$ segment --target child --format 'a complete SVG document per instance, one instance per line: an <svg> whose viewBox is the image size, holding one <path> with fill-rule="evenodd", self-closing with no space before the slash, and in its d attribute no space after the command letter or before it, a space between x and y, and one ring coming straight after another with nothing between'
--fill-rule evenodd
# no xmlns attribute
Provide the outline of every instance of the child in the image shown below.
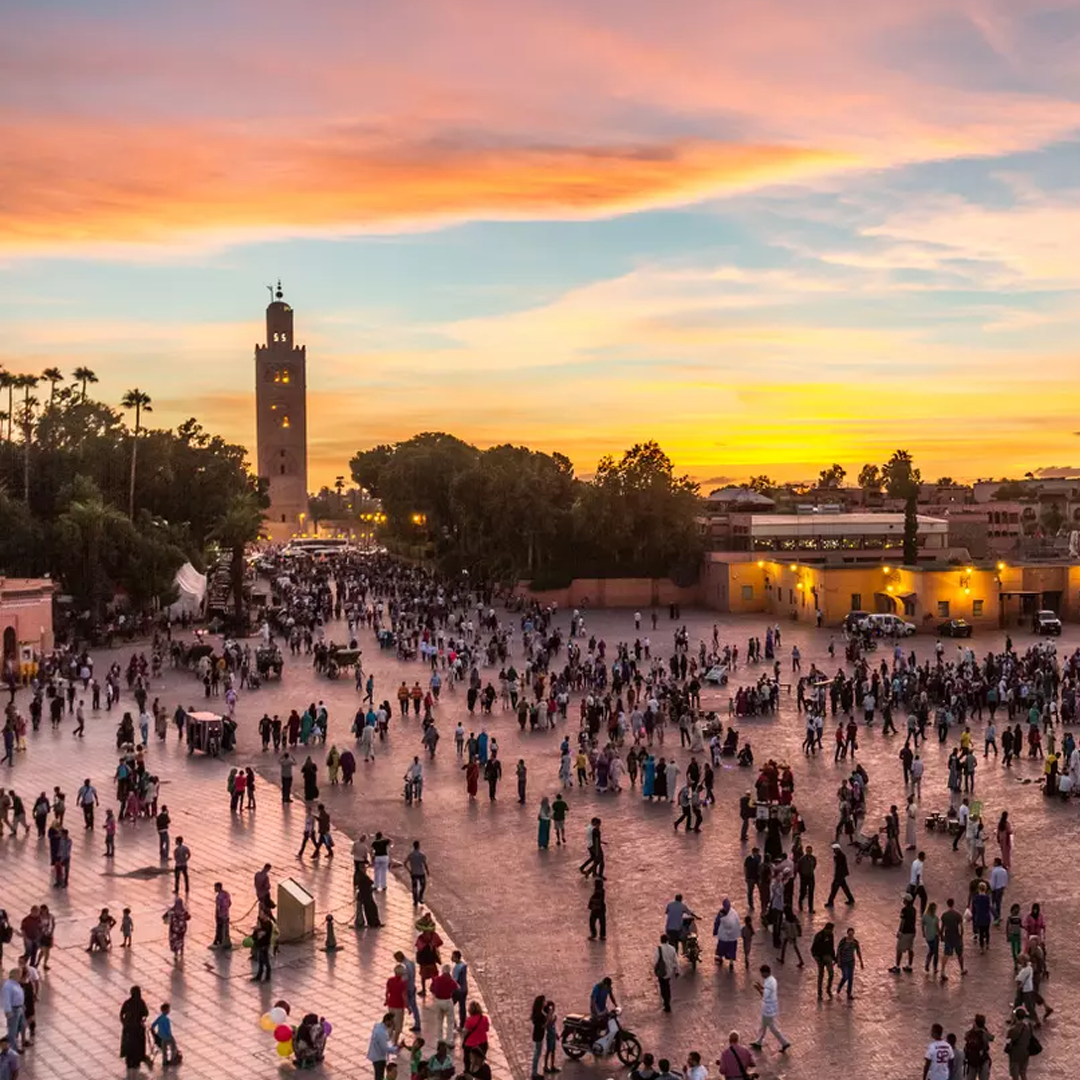
<svg viewBox="0 0 1080 1080"><path fill-rule="evenodd" d="M178 1050L175 1038L172 1032L170 1012L170 1003L166 1002L160 1006L160 1013L151 1026L151 1033L156 1045L161 1047L163 1068L182 1062L182 1056Z"/></svg>
<svg viewBox="0 0 1080 1080"><path fill-rule="evenodd" d="M752 914L748 912L744 917L740 931L740 936L742 940L745 966L749 971L749 961L752 939L755 933Z"/></svg>
<svg viewBox="0 0 1080 1080"><path fill-rule="evenodd" d="M131 946L131 942L134 926L130 908L124 908L122 914L121 926L122 940L122 947L127 948Z"/></svg>
<svg viewBox="0 0 1080 1080"><path fill-rule="evenodd" d="M426 1041L418 1035L410 1048L410 1075L413 1080L424 1080L427 1075L427 1060L422 1052Z"/></svg>
<svg viewBox="0 0 1080 1080"><path fill-rule="evenodd" d="M1010 947L1015 971L1019 970L1019 958L1022 951L1023 923L1020 906L1017 902L1011 905L1006 922L1006 934Z"/></svg>
<svg viewBox="0 0 1080 1080"><path fill-rule="evenodd" d="M106 812L104 827L106 848L105 849L105 857L110 858L114 857L115 851L115 844L116 822L113 810L109 809Z"/></svg>

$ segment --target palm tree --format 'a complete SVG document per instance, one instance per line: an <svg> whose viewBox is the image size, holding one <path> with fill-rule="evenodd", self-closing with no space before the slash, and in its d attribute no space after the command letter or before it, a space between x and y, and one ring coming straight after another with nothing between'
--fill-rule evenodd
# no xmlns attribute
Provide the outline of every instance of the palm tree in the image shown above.
<svg viewBox="0 0 1080 1080"><path fill-rule="evenodd" d="M49 367L43 371L41 378L50 383L49 407L53 406L56 393L56 387L58 383L63 381L64 377L60 369L56 367Z"/></svg>
<svg viewBox="0 0 1080 1080"><path fill-rule="evenodd" d="M6 388L8 392L8 406L6 418L8 425L7 438L10 443L12 437L12 419L14 414L13 395L17 377L13 374L1 368L0 369L0 389Z"/></svg>
<svg viewBox="0 0 1080 1080"><path fill-rule="evenodd" d="M121 401L122 408L135 410L135 421L132 446L130 471L128 516L133 520L134 512L136 470L138 437L141 429L141 418L143 413L152 411L152 400L149 394L137 388L133 388L125 393Z"/></svg>
<svg viewBox="0 0 1080 1080"><path fill-rule="evenodd" d="M24 501L29 505L30 475L30 456L33 432L34 413L39 403L36 397L26 396L20 410L20 423L23 429L24 447ZM36 378L28 377L36 383Z"/></svg>
<svg viewBox="0 0 1080 1080"><path fill-rule="evenodd" d="M262 535L265 516L259 505L257 497L253 492L245 492L234 497L209 536L230 552L230 575L236 620L239 627L243 617L244 556L247 546L258 541Z"/></svg>
<svg viewBox="0 0 1080 1080"><path fill-rule="evenodd" d="M99 381L95 373L90 368L83 366L79 366L73 373L73 379L81 384L81 401L85 403L87 399L87 388L88 384L95 384Z"/></svg>

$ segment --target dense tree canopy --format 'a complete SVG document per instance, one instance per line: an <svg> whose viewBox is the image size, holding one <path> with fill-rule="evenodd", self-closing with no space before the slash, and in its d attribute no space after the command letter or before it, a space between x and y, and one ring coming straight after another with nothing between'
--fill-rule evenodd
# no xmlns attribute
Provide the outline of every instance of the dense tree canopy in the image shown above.
<svg viewBox="0 0 1080 1080"><path fill-rule="evenodd" d="M245 468L245 449L205 432L193 418L173 430L146 429L149 394L131 390L124 399L133 412L129 427L120 411L90 398L89 389L98 380L90 368L78 368L65 386L62 372L50 368L41 376L44 404L29 396L30 382L17 376L3 384L13 394L16 422L0 443L0 573L16 576L55 575L77 610L98 619L115 596L126 596L136 610L170 600L176 570L187 558L202 566L205 551L240 497L266 502ZM138 430L137 470L132 469L137 424ZM249 541L257 538L257 527L250 531Z"/></svg>
<svg viewBox="0 0 1080 1080"><path fill-rule="evenodd" d="M426 544L446 566L511 581L523 576L548 582L580 576L631 574L663 576L696 565L700 550L695 520L699 507L697 485L685 477L675 475L671 462L654 441L634 446L619 459L602 458L591 481L576 479L571 461L560 453L548 454L520 446L500 445L482 451L446 433L423 433L403 442L358 453L350 462L353 480L381 499L389 539L407 545Z"/></svg>

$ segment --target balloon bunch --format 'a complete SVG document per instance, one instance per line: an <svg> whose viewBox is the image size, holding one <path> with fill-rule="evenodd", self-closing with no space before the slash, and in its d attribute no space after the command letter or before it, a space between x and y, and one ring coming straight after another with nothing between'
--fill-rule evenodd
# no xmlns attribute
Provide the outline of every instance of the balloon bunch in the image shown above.
<svg viewBox="0 0 1080 1080"><path fill-rule="evenodd" d="M278 1056L282 1058L289 1058L293 1052L293 1045L294 1029L288 1022L290 1007L288 1002L280 999L267 1013L263 1014L259 1021L261 1029L273 1033L277 1044L276 1048Z"/></svg>

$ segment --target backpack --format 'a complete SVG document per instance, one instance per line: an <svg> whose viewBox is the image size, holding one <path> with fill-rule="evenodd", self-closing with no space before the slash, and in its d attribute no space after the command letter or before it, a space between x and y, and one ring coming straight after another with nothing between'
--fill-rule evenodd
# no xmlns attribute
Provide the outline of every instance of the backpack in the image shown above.
<svg viewBox="0 0 1080 1080"><path fill-rule="evenodd" d="M972 1028L965 1037L964 1050L964 1056L968 1067L981 1067L987 1056L987 1041L985 1031L978 1028Z"/></svg>
<svg viewBox="0 0 1080 1080"><path fill-rule="evenodd" d="M663 957L662 951L658 947L656 960L654 966L654 974L658 979L665 978L667 974L667 969Z"/></svg>

